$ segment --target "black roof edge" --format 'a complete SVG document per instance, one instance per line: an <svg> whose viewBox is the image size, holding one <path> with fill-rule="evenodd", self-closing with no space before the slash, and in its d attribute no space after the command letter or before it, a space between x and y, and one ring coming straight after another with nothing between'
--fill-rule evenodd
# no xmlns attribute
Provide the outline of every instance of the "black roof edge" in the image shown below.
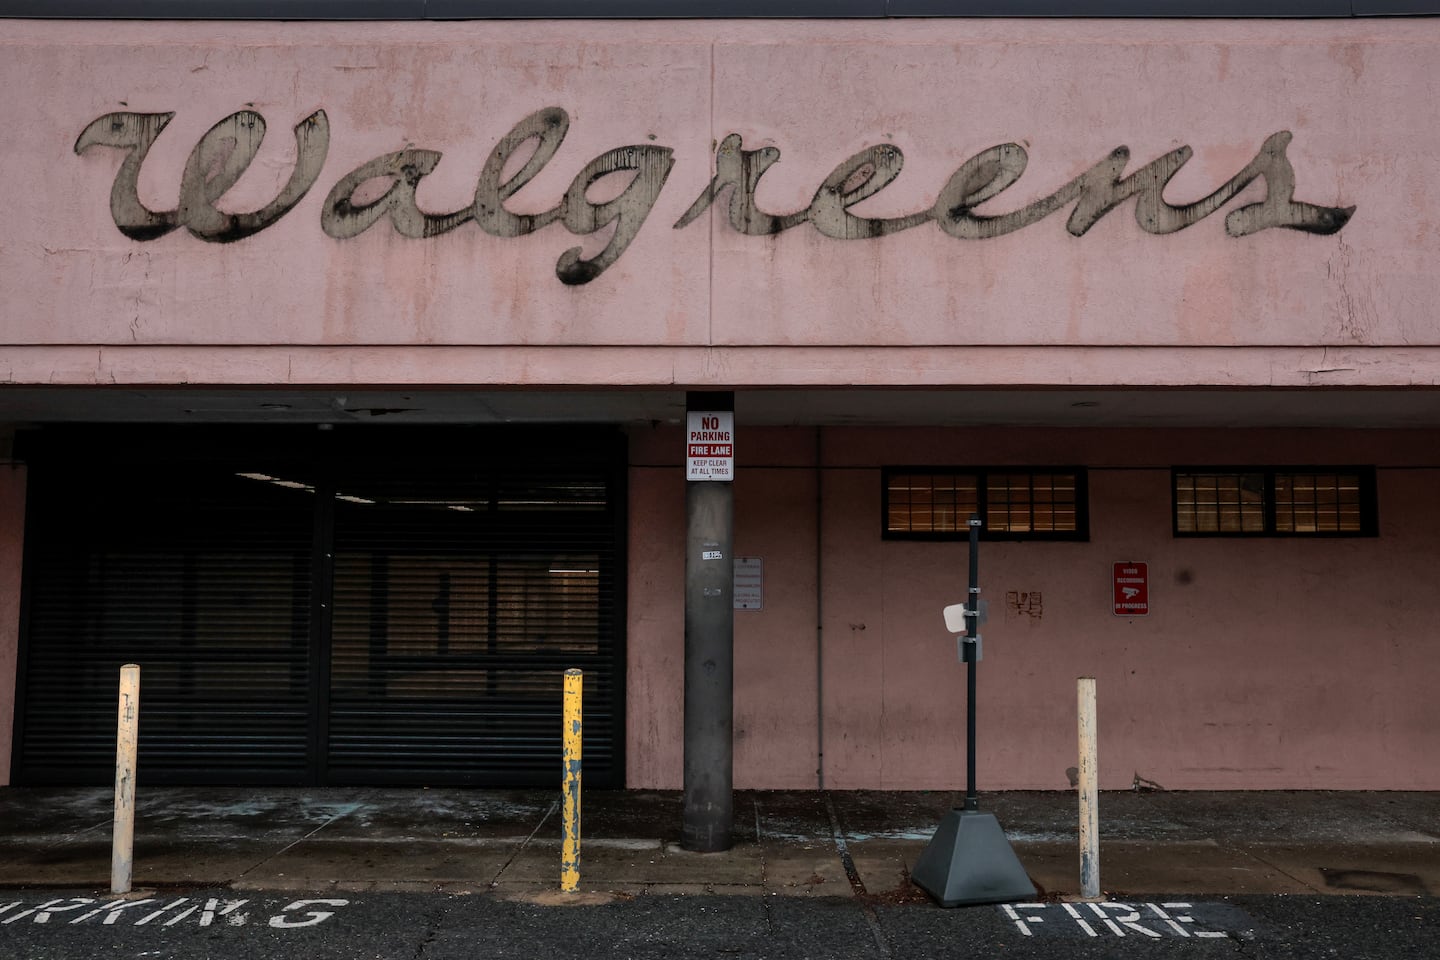
<svg viewBox="0 0 1440 960"><path fill-rule="evenodd" d="M0 0L0 19L145 19L149 20L356 21L619 19L689 20L710 19L1057 18L1203 19L1336 18L1440 15L1440 0Z"/></svg>

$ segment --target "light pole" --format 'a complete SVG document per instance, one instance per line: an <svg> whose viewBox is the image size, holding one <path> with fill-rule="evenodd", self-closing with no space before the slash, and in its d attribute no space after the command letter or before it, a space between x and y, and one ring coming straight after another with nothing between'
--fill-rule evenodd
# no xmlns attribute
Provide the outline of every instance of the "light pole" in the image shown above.
<svg viewBox="0 0 1440 960"><path fill-rule="evenodd" d="M978 580L978 541L981 519L973 513L969 521L969 579L967 603L945 608L946 627L954 633L965 633L960 642L960 658L967 666L967 787L963 808L954 808L943 818L932 839L916 861L911 879L944 907L1033 899L1036 891L994 815L980 812L976 782L976 710L977 668L982 656L982 641L978 629L983 617Z"/></svg>

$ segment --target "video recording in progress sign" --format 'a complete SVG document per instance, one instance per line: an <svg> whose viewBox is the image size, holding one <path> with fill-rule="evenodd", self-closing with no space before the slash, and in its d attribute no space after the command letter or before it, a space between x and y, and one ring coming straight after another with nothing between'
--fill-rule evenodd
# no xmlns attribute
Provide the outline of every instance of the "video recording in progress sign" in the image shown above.
<svg viewBox="0 0 1440 960"><path fill-rule="evenodd" d="M734 411L688 411L687 416L687 481L732 481L734 460Z"/></svg>
<svg viewBox="0 0 1440 960"><path fill-rule="evenodd" d="M1115 615L1128 617L1148 615L1148 564L1144 562L1125 561L1113 563L1113 611Z"/></svg>

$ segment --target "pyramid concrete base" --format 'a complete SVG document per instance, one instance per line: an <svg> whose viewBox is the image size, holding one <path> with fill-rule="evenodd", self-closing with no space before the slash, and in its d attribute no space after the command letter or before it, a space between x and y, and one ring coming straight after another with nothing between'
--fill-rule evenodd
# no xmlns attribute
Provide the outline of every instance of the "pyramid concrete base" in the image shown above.
<svg viewBox="0 0 1440 960"><path fill-rule="evenodd" d="M977 811L954 809L945 816L932 839L915 863L911 879L934 898L942 907L1006 902L1034 899L1036 891L994 815Z"/></svg>

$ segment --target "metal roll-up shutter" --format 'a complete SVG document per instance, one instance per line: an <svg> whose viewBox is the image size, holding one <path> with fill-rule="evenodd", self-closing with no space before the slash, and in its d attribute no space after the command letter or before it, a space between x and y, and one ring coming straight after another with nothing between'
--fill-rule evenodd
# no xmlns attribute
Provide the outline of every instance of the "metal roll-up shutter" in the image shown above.
<svg viewBox="0 0 1440 960"><path fill-rule="evenodd" d="M25 437L30 483L16 750L12 773L17 783L105 783L112 776L119 666L141 664L140 770L149 783L400 783L518 785L553 783L559 774L562 672L575 666L585 672L585 774L595 786L623 786L623 435L613 430L442 428L306 431L279 428L187 429L53 428Z"/></svg>
<svg viewBox="0 0 1440 960"><path fill-rule="evenodd" d="M329 782L519 785L552 784L559 775L562 677L567 667L584 670L584 759L587 784L621 786L618 751L623 731L619 622L618 477L613 455L599 450L558 463L536 458L533 443L506 452L490 444L485 458L462 468L450 463L412 464L410 469L356 467L337 471L327 768Z"/></svg>
<svg viewBox="0 0 1440 960"><path fill-rule="evenodd" d="M31 464L27 545L27 605L16 778L21 783L105 783L113 774L118 672L125 662L141 665L139 765L146 782L227 783L298 782L306 775L311 678L309 621L314 487L286 471L245 462L180 463L155 459L108 460L81 444L67 454L36 457Z"/></svg>

